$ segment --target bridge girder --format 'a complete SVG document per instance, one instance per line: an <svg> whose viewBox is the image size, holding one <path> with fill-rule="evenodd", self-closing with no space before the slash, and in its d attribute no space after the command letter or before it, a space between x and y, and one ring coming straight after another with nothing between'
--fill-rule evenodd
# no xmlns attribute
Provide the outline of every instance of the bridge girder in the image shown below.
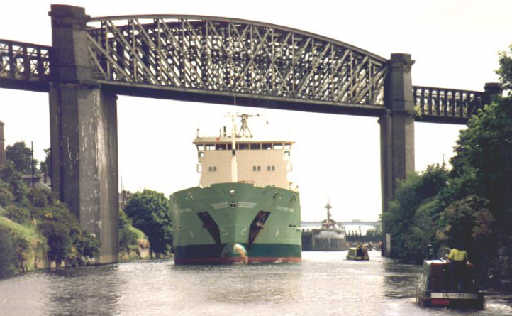
<svg viewBox="0 0 512 316"><path fill-rule="evenodd" d="M345 43L302 31L266 23L216 17L173 15L146 16L106 17L93 18L88 23L89 51L97 80L114 85L130 84L178 91L184 90L218 94L279 98L301 102L343 104L383 105L383 89L386 70L386 59Z"/></svg>

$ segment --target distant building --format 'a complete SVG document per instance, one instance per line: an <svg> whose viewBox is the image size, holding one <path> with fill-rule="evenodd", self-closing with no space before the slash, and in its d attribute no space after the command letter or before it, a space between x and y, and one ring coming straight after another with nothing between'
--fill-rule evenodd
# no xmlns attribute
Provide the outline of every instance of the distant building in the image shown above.
<svg viewBox="0 0 512 316"><path fill-rule="evenodd" d="M1 120L0 122L0 167L4 166L6 162L6 156L4 142L4 124Z"/></svg>

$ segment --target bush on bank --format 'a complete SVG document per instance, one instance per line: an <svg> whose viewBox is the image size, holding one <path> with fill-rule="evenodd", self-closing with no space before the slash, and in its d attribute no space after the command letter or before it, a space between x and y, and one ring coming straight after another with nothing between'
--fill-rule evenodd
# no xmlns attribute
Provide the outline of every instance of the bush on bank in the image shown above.
<svg viewBox="0 0 512 316"><path fill-rule="evenodd" d="M0 169L0 220L1 240L0 255L3 259L0 265L0 276L5 277L18 273L46 267L53 261L57 266L64 262L82 262L89 257L93 257L97 253L99 244L96 239L81 230L77 220L64 204L60 203L47 188L39 186L29 187L22 181L21 174L9 160L6 165Z"/></svg>
<svg viewBox="0 0 512 316"><path fill-rule="evenodd" d="M96 257L100 246L99 241L94 235L82 230L77 219L69 210L65 204L61 203L49 189L40 184L28 187L22 180L22 175L14 163L8 160L6 165L0 168L0 278L11 276L17 273L48 267L52 264L56 266L63 264L67 266L86 264ZM147 248L148 244L147 238L144 233L132 226L131 221L125 214L121 212L119 229L120 257L124 259L141 258L140 246Z"/></svg>

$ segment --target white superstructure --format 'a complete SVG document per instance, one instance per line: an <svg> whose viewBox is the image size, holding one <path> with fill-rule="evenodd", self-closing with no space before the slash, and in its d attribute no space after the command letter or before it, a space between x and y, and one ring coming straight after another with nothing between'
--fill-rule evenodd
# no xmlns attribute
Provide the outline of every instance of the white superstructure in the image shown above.
<svg viewBox="0 0 512 316"><path fill-rule="evenodd" d="M290 154L293 141L281 139L275 140L253 138L248 126L247 121L250 115L242 114L237 116L241 118L241 126L238 131L233 118L233 126L229 134L225 126L218 137L203 137L197 136L193 143L197 146L199 164L197 170L201 173L200 186L205 187L215 183L232 182L244 182L253 184L258 187L262 187L270 185L286 189L294 189L287 176L291 169Z"/></svg>

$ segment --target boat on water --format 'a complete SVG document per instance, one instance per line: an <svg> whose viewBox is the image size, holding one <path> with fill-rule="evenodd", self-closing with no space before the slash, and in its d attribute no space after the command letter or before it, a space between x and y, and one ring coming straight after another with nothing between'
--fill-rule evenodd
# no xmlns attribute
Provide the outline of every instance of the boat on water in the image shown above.
<svg viewBox="0 0 512 316"><path fill-rule="evenodd" d="M347 260L360 261L369 261L368 249L365 247L359 246L361 247L353 247L349 248L347 254L346 258Z"/></svg>
<svg viewBox="0 0 512 316"><path fill-rule="evenodd" d="M199 186L176 192L170 196L173 231L174 262L178 265L193 264L219 264L273 262L301 262L300 203L298 190L288 179L287 175L291 168L290 158L293 141L282 139L255 138L248 127L249 114L232 115L231 133L223 126L218 136L200 136L199 132L193 143L197 147L198 159L197 171L201 174ZM240 129L236 123L236 118L240 119Z"/></svg>
<svg viewBox="0 0 512 316"><path fill-rule="evenodd" d="M340 251L347 250L348 246L345 237L345 230L343 226L339 225L332 217L330 211L332 207L329 201L324 208L327 210L327 218L322 221L319 228L308 229L302 231L302 250L323 251Z"/></svg>
<svg viewBox="0 0 512 316"><path fill-rule="evenodd" d="M425 260L423 264L423 269L416 288L416 302L421 306L465 307L480 309L484 309L484 295L478 288L473 271L473 265L469 263L466 264L465 270L461 279L454 279L454 273L450 269L450 262L440 259L438 260Z"/></svg>

